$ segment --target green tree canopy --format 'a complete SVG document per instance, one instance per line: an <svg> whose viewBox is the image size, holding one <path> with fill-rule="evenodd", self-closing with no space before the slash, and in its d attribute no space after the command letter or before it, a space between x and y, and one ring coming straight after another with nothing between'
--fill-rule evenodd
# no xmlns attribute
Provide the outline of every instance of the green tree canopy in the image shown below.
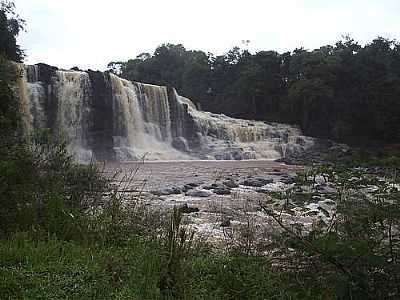
<svg viewBox="0 0 400 300"><path fill-rule="evenodd" d="M400 142L400 84L400 45L395 41L379 37L363 47L348 35L333 45L326 45L311 51L301 48L281 54L274 51L260 51L253 54L236 46L223 55L216 56L199 51L186 50L183 45L164 44L158 47L152 55L145 53L139 55L136 59L109 64L110 70L129 80L173 86L182 94L201 104L204 109L237 117L298 124L306 134L318 137L330 138L355 144L396 143Z"/></svg>
<svg viewBox="0 0 400 300"><path fill-rule="evenodd" d="M25 22L16 14L15 10L15 6L13 2L5 1L1 1L0 4L0 55L2 55L6 58L13 61L20 62L23 60L24 54L20 47L17 43L16 39L18 35L24 27Z"/></svg>

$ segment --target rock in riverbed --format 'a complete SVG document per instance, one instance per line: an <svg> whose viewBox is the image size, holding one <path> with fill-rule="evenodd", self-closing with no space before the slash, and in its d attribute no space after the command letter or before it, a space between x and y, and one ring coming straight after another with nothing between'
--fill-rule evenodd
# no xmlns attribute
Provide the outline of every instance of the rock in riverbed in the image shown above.
<svg viewBox="0 0 400 300"><path fill-rule="evenodd" d="M176 187L172 187L170 188L166 188L159 190L150 192L153 194L157 196L162 196L175 194L179 194L183 191L180 188Z"/></svg>
<svg viewBox="0 0 400 300"><path fill-rule="evenodd" d="M230 189L222 187L222 188L220 187L215 189L214 188L214 193L218 195L227 195L231 194L231 193Z"/></svg>
<svg viewBox="0 0 400 300"><path fill-rule="evenodd" d="M196 212L199 212L199 208L198 207L194 207L190 206L189 208L188 204L184 203L186 204L183 204L183 205L179 207L179 211L184 214L188 214Z"/></svg>
<svg viewBox="0 0 400 300"><path fill-rule="evenodd" d="M189 184L185 184L182 188L182 191L185 192L186 192L199 186L201 184L197 183L187 183Z"/></svg>
<svg viewBox="0 0 400 300"><path fill-rule="evenodd" d="M187 192L186 193L187 196L198 197L208 197L212 195L212 192L208 190L196 188L196 189L191 190Z"/></svg>
<svg viewBox="0 0 400 300"><path fill-rule="evenodd" d="M227 227L231 226L231 220L229 219L225 219L227 220L223 220L220 225L220 227Z"/></svg>
<svg viewBox="0 0 400 300"><path fill-rule="evenodd" d="M287 176L282 177L279 181L285 184L292 184L296 182L296 181L295 177L290 176L286 175Z"/></svg>
<svg viewBox="0 0 400 300"><path fill-rule="evenodd" d="M235 181L231 179L232 180L227 180L223 182L224 185L229 188L236 188L240 186L235 182Z"/></svg>
<svg viewBox="0 0 400 300"><path fill-rule="evenodd" d="M250 178L252 177L245 179L241 184L246 186L257 187L261 187L265 185L273 182L273 179L267 178L262 178L256 177L258 178Z"/></svg>

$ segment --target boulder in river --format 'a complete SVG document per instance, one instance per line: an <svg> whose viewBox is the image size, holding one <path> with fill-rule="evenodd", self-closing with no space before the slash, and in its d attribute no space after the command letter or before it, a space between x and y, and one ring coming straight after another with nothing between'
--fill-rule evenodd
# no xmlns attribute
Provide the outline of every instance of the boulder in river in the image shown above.
<svg viewBox="0 0 400 300"><path fill-rule="evenodd" d="M198 197L208 197L212 195L212 192L208 190L203 189L199 189L198 188L191 190L187 192L186 193L187 196Z"/></svg>
<svg viewBox="0 0 400 300"><path fill-rule="evenodd" d="M232 180L227 180L223 182L224 185L229 188L237 188L239 186L235 181L231 179Z"/></svg>
<svg viewBox="0 0 400 300"><path fill-rule="evenodd" d="M181 213L184 214L188 214L196 212L199 212L199 208L197 207L188 206L188 204L184 203L186 204L184 204L178 208Z"/></svg>
<svg viewBox="0 0 400 300"><path fill-rule="evenodd" d="M273 182L273 179L267 178L246 178L241 184L246 186L257 187L261 187L265 185Z"/></svg>
<svg viewBox="0 0 400 300"><path fill-rule="evenodd" d="M220 187L215 189L214 188L214 193L218 195L227 195L231 194L231 193L230 189L223 187L222 188Z"/></svg>
<svg viewBox="0 0 400 300"><path fill-rule="evenodd" d="M220 227L227 227L231 226L231 222L230 219L226 219L222 221L220 225Z"/></svg>
<svg viewBox="0 0 400 300"><path fill-rule="evenodd" d="M287 176L282 177L279 181L285 184L291 184L295 183L296 180L295 177L292 177L287 175Z"/></svg>
<svg viewBox="0 0 400 300"><path fill-rule="evenodd" d="M150 192L153 194L158 196L162 196L175 194L179 194L183 191L180 188L176 187L170 187L168 188L164 188L160 190Z"/></svg>

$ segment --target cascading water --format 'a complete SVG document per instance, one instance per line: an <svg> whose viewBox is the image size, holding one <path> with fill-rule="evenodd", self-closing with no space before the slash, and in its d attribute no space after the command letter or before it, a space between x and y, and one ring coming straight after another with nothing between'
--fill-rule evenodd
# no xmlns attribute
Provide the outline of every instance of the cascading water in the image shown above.
<svg viewBox="0 0 400 300"><path fill-rule="evenodd" d="M89 100L91 96L91 85L88 74L84 72L75 72L57 71L55 83L53 86L57 101L57 111L56 128L59 134L60 134L68 139L70 147L80 161L86 161L90 160L92 156L92 152L90 149L87 136L89 123L88 122L90 110Z"/></svg>
<svg viewBox="0 0 400 300"><path fill-rule="evenodd" d="M198 111L191 107L190 112L194 119L203 137L203 147L202 151L208 158L227 159L225 160L238 159L276 159L295 152L300 152L313 145L313 139L301 135L301 131L295 127L283 124L244 120L231 118L224 115Z"/></svg>
<svg viewBox="0 0 400 300"><path fill-rule="evenodd" d="M199 159L232 159L279 158L290 152L302 151L314 143L311 138L303 137L297 128L287 125L241 120L197 110L195 106L189 99L179 96L175 90L153 85L132 82L119 78L113 74L89 71L64 71L42 64L33 66L17 66L25 71L25 76L19 81L19 92L21 100L21 109L28 130L39 128L52 128L54 133L64 135L69 142L70 149L79 161L87 161L91 159L112 160L137 160L143 157L148 160Z"/></svg>
<svg viewBox="0 0 400 300"><path fill-rule="evenodd" d="M118 160L135 160L143 158L151 160L164 159L164 160L179 159L188 159L187 155L179 152L171 146L171 129L167 90L163 87L134 83L120 78L110 73L112 92L113 114L114 126L113 139L115 155Z"/></svg>
<svg viewBox="0 0 400 300"><path fill-rule="evenodd" d="M31 95L34 89L28 87L29 84L26 79L26 75L17 79L17 87L20 99L19 104L19 108L22 118L22 124L23 130L27 133L31 131L32 127L32 115L30 109L31 105L35 105L35 102L30 101L31 99ZM16 65L16 74L27 73L23 65Z"/></svg>
<svg viewBox="0 0 400 300"><path fill-rule="evenodd" d="M140 100L140 106L144 116L145 121L147 126L146 130L151 136L156 136L158 140L167 141L171 142L171 129L170 110L169 106L167 88L153 85L138 83L136 83Z"/></svg>
<svg viewBox="0 0 400 300"><path fill-rule="evenodd" d="M119 78L111 74L110 76L111 80L112 94L113 114L112 119L114 120L113 125L114 125L113 132L113 141L114 147L118 153L117 154L118 157L122 158L124 154L122 149L129 149L131 145L135 144L142 146L145 144L145 135L144 124L137 96L134 85L130 82ZM126 150L128 151L125 155L127 159L129 155L133 158L136 154L132 151Z"/></svg>

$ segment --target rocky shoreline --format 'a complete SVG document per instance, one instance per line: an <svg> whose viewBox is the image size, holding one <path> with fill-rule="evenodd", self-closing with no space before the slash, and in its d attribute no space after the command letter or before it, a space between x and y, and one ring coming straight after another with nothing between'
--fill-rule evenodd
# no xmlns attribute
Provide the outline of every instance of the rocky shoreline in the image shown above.
<svg viewBox="0 0 400 300"><path fill-rule="evenodd" d="M207 239L217 247L226 247L236 235L241 233L244 227L254 226L254 234L264 234L266 230L277 230L276 225L271 218L262 211L262 206L270 200L270 194L283 195L288 191L297 193L308 192L307 187L300 187L295 189L297 173L305 171L302 166L291 166L271 161L253 161L210 162L210 161L157 163L153 162L145 164L141 173L147 186L140 191L142 204L151 209L163 211L168 211L177 206L184 215L185 223ZM284 217L289 222L301 224L310 227L314 223L321 220L328 220L335 211L335 203L329 199L329 194L335 192L334 188L322 178L318 178L315 187L315 195L308 201L292 203L290 208L284 213ZM183 178L176 181L164 177L163 173L169 170L172 174L179 169ZM210 175L210 170L220 170L219 174ZM139 186L144 183L138 179L134 182ZM274 204L278 208L283 201L279 200ZM150 177L144 176L147 171L154 175ZM159 181L164 179L163 184ZM156 182L160 183L157 188ZM183 166L188 167L187 171Z"/></svg>
<svg viewBox="0 0 400 300"><path fill-rule="evenodd" d="M298 152L290 153L286 156L282 158L276 160L276 162L280 162L289 165L301 165L305 166L316 165L331 165L337 162L343 163L348 162L352 160L352 156L354 152L352 148L346 144L342 144L334 142L330 140L316 139L316 142L310 147L302 152Z"/></svg>
<svg viewBox="0 0 400 300"><path fill-rule="evenodd" d="M164 162L147 162L138 168L137 177L133 182L138 186L131 190L140 191L140 200L146 207L164 212L176 207L184 214L186 225L192 227L200 234L207 237L216 247L225 247L243 233L243 227L252 232L254 242L264 240L256 237L279 229L271 216L264 211L267 206L274 212L279 212L280 216L288 224L310 231L317 224L329 224L336 213L337 186L330 179L329 175L318 169L333 166L332 157L345 163L353 154L352 149L346 146L327 142L320 144L314 151L273 161L264 160L222 161L186 161ZM359 168L359 173L382 177L381 170L374 168ZM134 164L121 164L123 168L127 169Z"/></svg>

